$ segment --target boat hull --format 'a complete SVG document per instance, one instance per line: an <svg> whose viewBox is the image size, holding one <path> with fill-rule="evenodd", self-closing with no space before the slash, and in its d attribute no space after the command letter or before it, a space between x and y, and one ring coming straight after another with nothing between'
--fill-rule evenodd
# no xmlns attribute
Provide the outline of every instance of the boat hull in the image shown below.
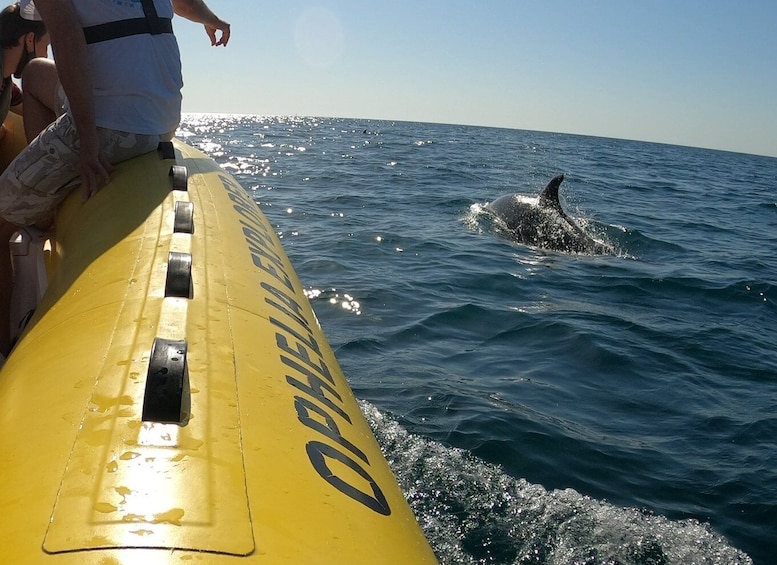
<svg viewBox="0 0 777 565"><path fill-rule="evenodd" d="M173 160L153 153L119 165L109 185L83 204L77 192L67 199L59 211L48 264L49 286L31 322L0 373L0 450L6 459L0 470L0 545L8 562L27 563L197 562L322 563L420 563L436 561L363 416L274 230L243 188L203 153L175 140Z"/></svg>

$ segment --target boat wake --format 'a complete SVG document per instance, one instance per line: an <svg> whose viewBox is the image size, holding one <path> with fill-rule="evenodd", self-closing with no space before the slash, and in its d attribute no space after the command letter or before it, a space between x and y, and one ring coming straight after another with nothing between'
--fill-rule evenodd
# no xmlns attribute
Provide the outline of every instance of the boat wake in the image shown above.
<svg viewBox="0 0 777 565"><path fill-rule="evenodd" d="M694 520L672 520L635 508L624 508L584 496L571 489L547 491L544 487L508 476L500 467L480 461L466 451L449 447L409 433L396 421L367 402L360 401L361 407L416 516L440 561L446 564L507 564L560 565L578 564L595 565L678 565L692 563L715 565L752 564L752 560L744 553L732 547L707 525Z"/></svg>

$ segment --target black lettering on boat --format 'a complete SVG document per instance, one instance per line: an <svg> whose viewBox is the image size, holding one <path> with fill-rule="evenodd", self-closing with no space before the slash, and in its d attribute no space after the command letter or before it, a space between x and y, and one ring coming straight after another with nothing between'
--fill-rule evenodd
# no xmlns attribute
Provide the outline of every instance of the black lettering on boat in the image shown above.
<svg viewBox="0 0 777 565"><path fill-rule="evenodd" d="M267 225L259 214L259 210L257 205L253 205L257 212L256 217L246 218L241 218L239 221L241 225L255 231L257 236L266 241L268 246L277 246L272 236L273 232L269 229L269 225Z"/></svg>
<svg viewBox="0 0 777 565"><path fill-rule="evenodd" d="M334 441L349 451L369 466L369 461L366 455L351 442L344 437L340 431L333 417L328 414L325 410L307 398L295 396L295 406L299 420L306 426L311 429L320 433L326 437ZM318 415L322 419L316 419L313 415Z"/></svg>
<svg viewBox="0 0 777 565"><path fill-rule="evenodd" d="M292 282L286 273L281 268L280 272L272 265L263 263L262 257L254 253L250 253L254 265L274 278L290 290L294 290Z"/></svg>
<svg viewBox="0 0 777 565"><path fill-rule="evenodd" d="M240 184L237 183L232 177L222 173L219 176L219 177L226 190L232 194L245 195L245 191Z"/></svg>
<svg viewBox="0 0 777 565"><path fill-rule="evenodd" d="M251 202L249 203L237 202L238 198L234 194L229 194L229 198L234 202L233 209L239 214L245 218L251 219L257 223L261 222L261 218L258 214L258 208L255 203Z"/></svg>
<svg viewBox="0 0 777 565"><path fill-rule="evenodd" d="M289 367L300 373L302 377L306 382L301 381L291 375L286 375L287 382L299 390L318 400L323 404L336 413L347 422L351 424L351 419L347 413L331 399L326 394L328 393L335 398L338 402L342 402L342 397L335 388L314 373L287 357L281 355L281 361Z"/></svg>
<svg viewBox="0 0 777 565"><path fill-rule="evenodd" d="M382 515L389 516L391 511L385 496L375 481L359 463L333 447L320 441L311 441L306 446L307 454L313 466L320 476L342 493L359 502L374 511ZM331 469L334 462L340 463L341 474L345 467L353 472L347 481ZM372 492L370 493L352 484L357 478L361 478Z"/></svg>
<svg viewBox="0 0 777 565"><path fill-rule="evenodd" d="M311 333L308 332L307 339L298 332L294 330L279 320L271 316L269 319L272 324L288 333L313 351L320 357L322 357L322 353L319 346L314 337Z"/></svg>
<svg viewBox="0 0 777 565"><path fill-rule="evenodd" d="M276 333L276 342L280 350L285 352L316 371L334 385L335 382L328 367L324 361L319 356L319 364L313 362L308 351L301 343L297 343L297 348L295 349L290 346L286 337L280 333Z"/></svg>
<svg viewBox="0 0 777 565"><path fill-rule="evenodd" d="M256 246L265 249L268 253L272 253L278 262L283 262L284 253L283 249L279 245L273 234L268 227L259 217L250 221L252 219L241 218L240 221L246 240L251 247Z"/></svg>
<svg viewBox="0 0 777 565"><path fill-rule="evenodd" d="M274 247L270 245L271 241L263 240L252 237L255 234L260 235L257 231L252 228L248 227L241 221L244 226L243 231L250 255L255 266L267 273L281 283L287 288L292 291L294 290L290 278L284 269L285 265L280 256L274 251Z"/></svg>
<svg viewBox="0 0 777 565"><path fill-rule="evenodd" d="M273 240L267 235L258 231L255 227L248 225L244 220L240 220L243 227L243 233L250 249L253 250L263 249L264 251L273 262L280 267L284 266L281 256L276 252Z"/></svg>
<svg viewBox="0 0 777 565"><path fill-rule="evenodd" d="M239 183L230 176L225 174L219 174L219 177L226 191L230 194L242 199L244 201L250 201L252 202L243 188Z"/></svg>
<svg viewBox="0 0 777 565"><path fill-rule="evenodd" d="M252 260L255 266L277 280L290 290L294 290L290 278L284 269L284 264L280 255L276 252L273 240L269 236L259 208L248 196L244 189L231 178L224 175L218 175L233 205L233 209L244 219L240 220Z"/></svg>
<svg viewBox="0 0 777 565"><path fill-rule="evenodd" d="M218 175L230 199L234 203L233 207L237 213L244 217L250 218L259 224L263 222L257 206L255 202L249 198L243 187L230 177L225 175Z"/></svg>
<svg viewBox="0 0 777 565"><path fill-rule="evenodd" d="M268 296L265 297L265 302L279 311L282 312L302 326L310 333L310 324L304 314L301 305L288 295L266 283L262 281L261 287L273 296L277 298L280 302L274 301Z"/></svg>
<svg viewBox="0 0 777 565"><path fill-rule="evenodd" d="M248 252L254 265L282 284L280 289L266 282L261 282L265 302L282 315L277 318L270 315L269 322L284 333L275 332L281 362L292 370L286 376L287 383L306 396L295 394L294 405L298 420L308 429L335 443L339 448L320 441L310 441L305 445L308 458L318 474L341 493L382 515L389 517L391 510L383 492L368 471L370 466L367 454L344 436L335 418L339 416L347 424L352 424L351 418L341 406L343 398L336 389L337 382L323 359L322 351L311 329L314 320L309 320L296 296L290 275L286 272L285 254L280 248L259 208L240 185L232 178L222 174L220 178L235 211L239 216ZM293 329L289 324L299 327L301 331Z"/></svg>

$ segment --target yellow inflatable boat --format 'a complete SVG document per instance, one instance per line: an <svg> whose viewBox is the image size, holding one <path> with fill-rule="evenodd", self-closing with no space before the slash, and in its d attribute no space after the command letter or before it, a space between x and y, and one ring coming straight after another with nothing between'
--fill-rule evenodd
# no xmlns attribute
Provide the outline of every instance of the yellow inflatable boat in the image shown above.
<svg viewBox="0 0 777 565"><path fill-rule="evenodd" d="M272 227L242 187L204 154L176 140L153 153L119 165L109 185L83 204L78 190L61 207L44 256L49 286L0 373L0 545L3 563L25 564L314 563L363 564L420 564L436 560L366 423ZM6 136L0 149L3 159L20 146ZM12 133L20 133L18 123L8 125Z"/></svg>

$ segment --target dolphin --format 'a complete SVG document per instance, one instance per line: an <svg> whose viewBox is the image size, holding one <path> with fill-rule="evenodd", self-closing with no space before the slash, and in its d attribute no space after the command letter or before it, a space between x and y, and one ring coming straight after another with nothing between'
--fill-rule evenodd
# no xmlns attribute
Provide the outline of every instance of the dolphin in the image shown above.
<svg viewBox="0 0 777 565"><path fill-rule="evenodd" d="M485 206L485 210L503 222L509 232L509 236L518 242L542 248L570 252L600 254L612 253L612 248L592 238L565 213L559 199L559 188L564 178L563 174L553 178L541 192L537 201L517 194L503 195Z"/></svg>

